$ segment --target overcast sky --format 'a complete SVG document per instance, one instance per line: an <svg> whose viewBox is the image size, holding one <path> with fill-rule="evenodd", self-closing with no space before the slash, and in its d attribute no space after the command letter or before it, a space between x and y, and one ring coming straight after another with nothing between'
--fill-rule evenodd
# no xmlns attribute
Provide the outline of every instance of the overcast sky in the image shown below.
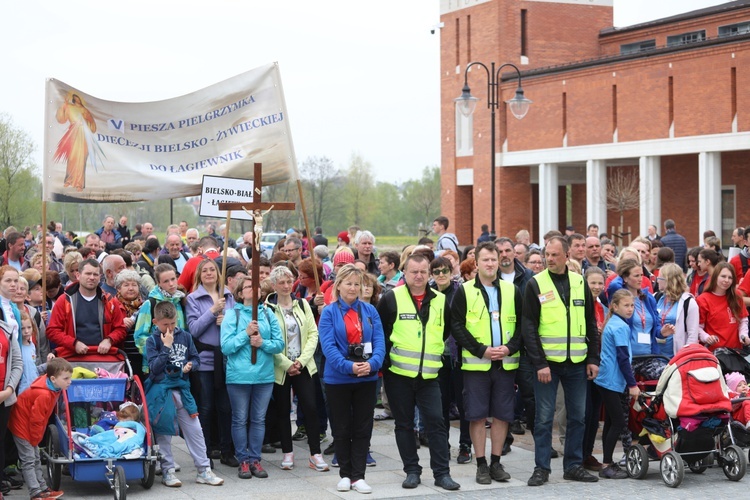
<svg viewBox="0 0 750 500"><path fill-rule="evenodd" d="M165 99L188 93L269 62L279 61L298 161L314 155L331 157L337 166L345 167L353 151L372 163L378 180L402 181L419 176L423 167L440 162L439 34L431 35L429 29L439 21L439 0L266 0L197 0L101 1L65 0L43 1L5 1L0 4L0 46L3 54L0 84L0 113L6 113L37 142L36 162L42 168L44 79L52 76L99 98L118 101L148 101ZM615 0L615 26L624 26L726 2L697 0Z"/></svg>

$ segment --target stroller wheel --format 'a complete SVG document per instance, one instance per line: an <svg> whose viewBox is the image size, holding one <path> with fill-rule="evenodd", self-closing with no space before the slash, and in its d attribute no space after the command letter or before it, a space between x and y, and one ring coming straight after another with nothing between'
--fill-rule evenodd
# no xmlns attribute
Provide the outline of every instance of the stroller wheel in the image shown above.
<svg viewBox="0 0 750 500"><path fill-rule="evenodd" d="M723 463L723 470L727 478L732 481L739 481L744 477L747 467L747 460L741 448L736 445L731 445L724 450Z"/></svg>
<svg viewBox="0 0 750 500"><path fill-rule="evenodd" d="M707 457L699 461L693 463L689 463L688 466L693 473L697 474L701 474L706 471L708 467L707 462L708 464L708 457Z"/></svg>
<svg viewBox="0 0 750 500"><path fill-rule="evenodd" d="M642 445L635 443L628 449L626 456L626 471L631 478L638 479L644 479L648 472L649 462L649 458L645 449Z"/></svg>
<svg viewBox="0 0 750 500"><path fill-rule="evenodd" d="M663 481L668 487L675 488L680 485L684 478L684 464L680 455L674 451L668 451L662 458L660 464L660 470Z"/></svg>

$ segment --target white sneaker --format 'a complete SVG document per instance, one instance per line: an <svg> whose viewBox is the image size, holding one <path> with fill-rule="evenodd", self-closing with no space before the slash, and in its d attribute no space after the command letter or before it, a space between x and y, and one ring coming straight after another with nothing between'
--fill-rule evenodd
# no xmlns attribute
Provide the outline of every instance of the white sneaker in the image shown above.
<svg viewBox="0 0 750 500"><path fill-rule="evenodd" d="M338 483L337 486L337 491L343 492L344 491L349 491L351 488L351 483L350 478L343 477Z"/></svg>
<svg viewBox="0 0 750 500"><path fill-rule="evenodd" d="M224 480L216 476L214 472L210 468L206 468L203 472L199 472L196 478L196 482L200 484L206 484L214 486L218 486L223 484Z"/></svg>
<svg viewBox="0 0 750 500"><path fill-rule="evenodd" d="M321 454L314 454L309 459L309 467L319 472L329 471L329 466L324 460ZM283 467L283 461L282 464Z"/></svg>
<svg viewBox="0 0 750 500"><path fill-rule="evenodd" d="M364 479L362 479L351 483L351 488L359 493L368 494L372 492L372 488L366 483Z"/></svg>
<svg viewBox="0 0 750 500"><path fill-rule="evenodd" d="M289 452L291 453L285 453L281 462L281 469L284 470L292 470L294 466L294 457L293 452Z"/></svg>
<svg viewBox="0 0 750 500"><path fill-rule="evenodd" d="M182 486L181 481L175 476L175 472L174 468L164 471L161 482L166 486L171 487L178 487Z"/></svg>

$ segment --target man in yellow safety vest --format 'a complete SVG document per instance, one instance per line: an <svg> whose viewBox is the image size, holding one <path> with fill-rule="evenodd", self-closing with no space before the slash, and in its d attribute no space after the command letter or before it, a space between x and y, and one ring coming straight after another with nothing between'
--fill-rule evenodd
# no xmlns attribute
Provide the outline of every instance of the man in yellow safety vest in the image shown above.
<svg viewBox="0 0 750 500"><path fill-rule="evenodd" d="M406 258L404 269L405 285L397 287L385 294L377 306L385 334L387 354L384 375L385 388L395 422L396 441L407 477L402 484L402 488L416 488L420 483L421 468L414 438L414 424L415 406L419 409L420 417L424 421L429 443L431 463L435 485L447 490L457 490L461 486L450 478L448 434L442 412L441 393L438 381L438 372L442 366L450 314L443 294L428 287L429 259L420 253Z"/></svg>
<svg viewBox="0 0 750 500"><path fill-rule="evenodd" d="M562 384L567 414L567 425L563 460L564 479L583 482L597 482L598 478L588 473L582 466L582 454L585 420L587 380L597 377L599 361L599 337L594 312L594 300L586 282L581 275L567 269L568 244L565 238L554 236L545 245L546 270L534 276L528 283L524 294L522 328L525 348L530 361L538 373L535 383L536 414L534 428L535 452L535 469L528 482L528 486L541 486L549 479L552 438L552 428L558 384Z"/></svg>
<svg viewBox="0 0 750 500"><path fill-rule="evenodd" d="M491 484L493 479L497 481L506 481L511 478L500 462L502 450L514 412L515 395L514 384L522 341L518 325L521 309L521 293L513 283L502 280L498 275L499 251L493 242L483 242L474 250L478 273L474 279L464 283L455 293L451 308L452 333L457 343L462 349L461 357L462 363L464 410L476 456L477 465L476 482L480 484ZM491 444L491 463L487 465L485 420L489 417L493 418L490 434Z"/></svg>

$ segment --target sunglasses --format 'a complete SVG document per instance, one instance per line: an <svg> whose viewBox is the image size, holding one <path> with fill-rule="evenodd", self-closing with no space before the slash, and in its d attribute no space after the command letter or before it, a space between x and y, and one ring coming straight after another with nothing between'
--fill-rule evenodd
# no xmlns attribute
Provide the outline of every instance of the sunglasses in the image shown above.
<svg viewBox="0 0 750 500"><path fill-rule="evenodd" d="M432 274L436 276L444 274L445 275L447 275L451 273L451 270L444 268L442 269L436 269L432 271Z"/></svg>

